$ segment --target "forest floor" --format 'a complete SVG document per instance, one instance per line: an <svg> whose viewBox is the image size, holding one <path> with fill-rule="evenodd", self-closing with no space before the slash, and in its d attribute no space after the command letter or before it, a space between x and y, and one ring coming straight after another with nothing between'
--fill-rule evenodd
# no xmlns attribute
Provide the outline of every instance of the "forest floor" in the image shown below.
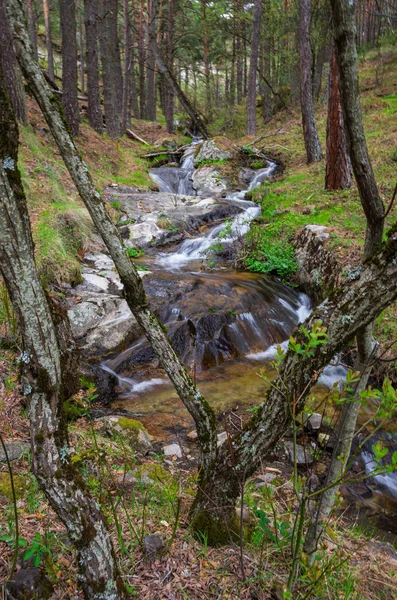
<svg viewBox="0 0 397 600"><path fill-rule="evenodd" d="M102 506L109 521L125 579L132 596L143 600L254 599L281 599L291 563L290 535L297 509L297 501L290 482L290 470L279 464L264 466L254 482L248 483L244 492L244 504L248 513L243 544L217 549L209 548L205 539L195 540L187 523L187 513L196 485L196 473L185 464L159 455L138 456L128 448L123 440L106 437L89 418L84 416L70 424L70 439L76 461L90 489ZM325 224L331 232L330 244L347 268L360 260L365 226L356 186L342 193L324 192L325 162L306 166L298 106L276 116L262 131L267 136L260 144L268 155L279 159L285 166L284 173L262 191L262 226L267 229L271 220L274 236L285 235L288 239L301 227L310 223ZM44 282L59 280L74 282L79 280L81 255L96 244L92 226L36 106L29 102L29 125L21 130L21 168L28 198L38 265ZM293 598L393 600L397 593L397 552L380 532L364 526L342 507L331 522L321 549L318 567L299 576ZM77 562L63 527L49 507L31 472L30 457L27 451L11 464L17 487L20 543L18 569L37 565L53 587L52 600L76 600L83 597L77 586ZM395 46L369 52L361 58L360 68L364 119L369 149L382 196L387 204L393 194L397 164L397 51ZM112 183L150 189L153 183L148 176L148 163L140 157L148 148L127 138L117 142L97 135L83 122L78 143L99 190ZM7 440L27 440L29 436L28 419L17 377L17 353L11 350L2 350L0 362L0 433ZM15 529L7 468L3 461L0 465L0 581L7 578L13 550ZM181 145L187 140L182 136L169 136L162 125L134 121L131 128L153 146L170 139ZM377 332L383 341L397 339L397 310L393 306L378 319ZM164 551L150 564L142 549L142 542L147 535L159 535L165 543ZM317 113L321 142L325 148L326 106L321 106ZM84 407L93 389L80 392ZM136 471L149 473L150 483L145 483ZM397 216L395 206L388 219L389 225ZM243 145L253 140L241 137L236 143ZM117 207L110 207L114 217L118 218Z"/></svg>

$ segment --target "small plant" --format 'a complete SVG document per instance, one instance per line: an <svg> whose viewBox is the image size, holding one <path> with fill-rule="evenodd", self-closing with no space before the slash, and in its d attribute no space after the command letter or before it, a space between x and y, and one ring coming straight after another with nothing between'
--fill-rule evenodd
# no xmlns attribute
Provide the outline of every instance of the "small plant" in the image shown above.
<svg viewBox="0 0 397 600"><path fill-rule="evenodd" d="M126 248L126 254L131 258L137 258L143 256L144 252L143 249L138 249L131 247L130 248Z"/></svg>
<svg viewBox="0 0 397 600"><path fill-rule="evenodd" d="M116 200L115 201L111 201L110 204L115 210L121 211L121 206L120 201Z"/></svg>

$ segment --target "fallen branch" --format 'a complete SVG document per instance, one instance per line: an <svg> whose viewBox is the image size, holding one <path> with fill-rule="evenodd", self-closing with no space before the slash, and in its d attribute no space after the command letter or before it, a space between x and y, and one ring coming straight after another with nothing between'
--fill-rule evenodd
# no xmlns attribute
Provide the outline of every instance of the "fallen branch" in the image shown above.
<svg viewBox="0 0 397 600"><path fill-rule="evenodd" d="M254 140L248 144L246 144L246 147L248 147L263 140L263 139L277 135L281 133L283 129L283 127L282 127L277 130L277 131L273 133L267 134L262 135Z"/></svg>
<svg viewBox="0 0 397 600"><path fill-rule="evenodd" d="M127 136L131 138L135 139L141 143L142 143L145 145L150 146L150 144L141 138L135 133L130 129L127 129L126 132Z"/></svg>

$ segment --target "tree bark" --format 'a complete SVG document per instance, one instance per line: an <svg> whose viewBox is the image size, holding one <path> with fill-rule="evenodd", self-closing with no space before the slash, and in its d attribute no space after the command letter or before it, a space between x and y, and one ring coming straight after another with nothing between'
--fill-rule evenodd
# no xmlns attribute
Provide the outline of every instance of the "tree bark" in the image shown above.
<svg viewBox="0 0 397 600"><path fill-rule="evenodd" d="M118 138L122 133L122 90L123 88L117 26L118 0L103 0L98 4L99 12L99 18L98 25L102 72L106 129L107 134L112 138Z"/></svg>
<svg viewBox="0 0 397 600"><path fill-rule="evenodd" d="M152 47L151 40L155 39L156 35L156 16L157 0L148 0L148 21L147 25L149 41L148 47L147 60L146 91L146 118L151 121L156 121L156 96L155 71L156 63L155 54Z"/></svg>
<svg viewBox="0 0 397 600"><path fill-rule="evenodd" d="M237 97L237 104L240 105L242 104L243 94L243 68L242 45L241 34L243 19L242 15L242 11L241 0L235 0L235 8L236 22L239 26L236 25L237 29L236 42L236 75Z"/></svg>
<svg viewBox="0 0 397 600"><path fill-rule="evenodd" d="M108 600L111 594L115 600L127 598L118 570L109 534L102 513L83 483L80 475L70 462L71 451L68 445L67 433L62 412L62 402L76 391L71 384L75 379L76 366L71 359L74 349L70 335L70 327L65 314L57 310L56 327L35 266L28 214L17 165L18 130L7 103L5 91L0 79L0 127L3 139L7 140L8 154L0 163L0 269L13 305L24 344L21 362L23 389L28 401L33 471L50 504L64 524L77 551L81 582L85 597L90 600Z"/></svg>
<svg viewBox="0 0 397 600"><path fill-rule="evenodd" d="M17 57L24 75L53 135L61 155L98 231L102 237L115 264L123 284L126 301L149 341L186 407L194 419L200 439L202 462L202 477L206 474L216 453L217 443L215 415L211 407L195 387L182 362L173 349L160 323L151 311L147 301L142 281L133 263L127 254L115 226L106 211L104 203L96 189L86 166L82 160L64 124L51 91L34 60L25 25L25 16L18 0L10 0L7 6L8 14L17 44Z"/></svg>
<svg viewBox="0 0 397 600"><path fill-rule="evenodd" d="M140 119L146 119L146 97L145 74L145 38L144 15L144 0L137 0L139 5L136 12L136 16L137 22L136 27L138 34L138 55L139 77L139 87L140 109Z"/></svg>
<svg viewBox="0 0 397 600"><path fill-rule="evenodd" d="M335 51L333 53L331 62L330 77L327 128L327 146L325 188L330 191L349 188L352 182L351 163L347 148L342 109L339 88L339 75Z"/></svg>
<svg viewBox="0 0 397 600"><path fill-rule="evenodd" d="M27 116L25 94L21 73L15 56L12 37L9 28L5 10L5 0L0 0L0 59L3 75L8 92L11 101L18 120L22 123L27 123Z"/></svg>
<svg viewBox="0 0 397 600"><path fill-rule="evenodd" d="M84 97L85 93L85 65L84 44L83 18L84 9L83 11L82 4L83 0L78 0L78 9L79 39L80 68L81 92Z"/></svg>
<svg viewBox="0 0 397 600"><path fill-rule="evenodd" d="M171 73L174 74L174 39L175 17L175 0L169 0L168 5L168 20L167 43L167 57L168 67ZM165 114L167 126L167 130L170 134L174 133L174 107L175 109L174 92L172 87L168 83L166 87L165 104Z"/></svg>
<svg viewBox="0 0 397 600"><path fill-rule="evenodd" d="M29 21L29 29L31 42L33 47L34 56L37 61L38 57L37 42L36 27L35 22L36 24L36 18L34 6L34 0L26 0L26 4Z"/></svg>
<svg viewBox="0 0 397 600"><path fill-rule="evenodd" d="M130 127L130 90L131 78L130 74L131 66L131 36L130 29L129 8L129 4L128 0L123 0L123 7L124 29L123 33L124 41L124 59L123 88L122 111L122 115L123 131Z"/></svg>
<svg viewBox="0 0 397 600"><path fill-rule="evenodd" d="M60 0L60 17L62 44L62 102L64 113L73 136L77 136L79 132L79 121L78 88L77 50L76 35L75 0Z"/></svg>
<svg viewBox="0 0 397 600"><path fill-rule="evenodd" d="M100 101L99 74L98 53L98 30L97 26L98 14L98 0L84 0L86 41L87 84L88 102L88 117L90 125L101 135L103 132L103 119Z"/></svg>
<svg viewBox="0 0 397 600"><path fill-rule="evenodd" d="M51 32L50 9L50 4L49 0L43 0L43 7L45 26L46 45L47 53L47 67L48 75L51 81L55 84L55 76L53 55L53 51L51 37Z"/></svg>
<svg viewBox="0 0 397 600"><path fill-rule="evenodd" d="M254 15L251 45L251 52L248 85L246 105L247 109L247 114L246 131L247 135L256 135L256 99L258 54L259 50L262 7L262 0L255 0L254 7Z"/></svg>
<svg viewBox="0 0 397 600"><path fill-rule="evenodd" d="M310 42L311 0L299 0L300 34L300 97L304 140L308 164L320 161L322 157L321 147L316 128L312 91L312 66Z"/></svg>
<svg viewBox="0 0 397 600"><path fill-rule="evenodd" d="M207 13L207 0L201 0L201 9L203 32L203 47L204 65L205 79L206 101L206 112L208 120L211 120L212 116L212 98L211 94L210 73L210 49L208 32Z"/></svg>

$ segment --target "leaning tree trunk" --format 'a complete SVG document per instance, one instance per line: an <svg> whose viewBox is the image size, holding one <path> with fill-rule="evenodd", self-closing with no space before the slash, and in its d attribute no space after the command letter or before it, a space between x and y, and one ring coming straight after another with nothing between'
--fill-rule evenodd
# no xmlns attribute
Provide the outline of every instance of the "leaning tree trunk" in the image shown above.
<svg viewBox="0 0 397 600"><path fill-rule="evenodd" d="M299 0L300 32L300 97L304 140L308 164L321 160L322 156L321 147L316 128L312 91L312 66L310 40L311 0Z"/></svg>
<svg viewBox="0 0 397 600"><path fill-rule="evenodd" d="M262 0L255 0L254 7L254 16L251 43L251 52L246 105L247 109L247 114L246 131L247 135L256 135L256 91L258 55L259 50L262 7Z"/></svg>
<svg viewBox="0 0 397 600"><path fill-rule="evenodd" d="M5 89L0 79L0 129L7 148L0 162L0 271L4 280L16 314L24 345L21 363L23 389L28 401L33 471L50 504L64 524L77 551L81 582L86 599L93 600L128 599L118 571L109 533L100 509L85 486L78 471L70 462L70 451L62 409L63 401L76 391L73 384L76 378L76 365L73 361L73 342L70 336L70 327L65 314L52 307L57 312L55 325L47 299L39 279L35 263L26 202L17 165L18 130L5 94Z"/></svg>
<svg viewBox="0 0 397 600"><path fill-rule="evenodd" d="M12 37L9 28L5 10L5 0L0 0L0 59L3 75L8 92L10 98L17 118L22 123L27 123L27 116L25 94L21 73L15 56Z"/></svg>
<svg viewBox="0 0 397 600"><path fill-rule="evenodd" d="M79 128L78 82L77 55L76 28L75 7L75 3L70 0L60 0L60 18L62 42L62 104L65 116L71 131L74 136L78 136Z"/></svg>
<svg viewBox="0 0 397 600"><path fill-rule="evenodd" d="M102 70L106 131L111 138L118 138L122 133L122 78L121 65L118 41L117 18L118 0L103 0L98 3L99 13L98 27Z"/></svg>
<svg viewBox="0 0 397 600"><path fill-rule="evenodd" d="M47 53L47 65L48 75L51 81L55 84L55 75L54 66L53 51L51 37L50 7L49 0L43 0L43 7L45 26L46 45Z"/></svg>
<svg viewBox="0 0 397 600"><path fill-rule="evenodd" d="M97 34L98 6L98 0L84 0L86 43L87 84L88 106L88 117L90 125L101 135L103 132L103 119L100 101L99 74L98 53L98 38Z"/></svg>
<svg viewBox="0 0 397 600"><path fill-rule="evenodd" d="M82 160L64 124L51 91L34 59L25 24L25 15L18 0L9 0L7 10L16 41L17 55L22 71L54 137L62 157L98 231L101 235L115 264L123 284L126 301L149 341L183 402L195 421L200 440L202 460L202 475L206 474L216 454L217 442L215 416L213 410L197 389L188 374L182 362L173 349L159 321L151 311L147 301L142 281L132 261L128 256L116 229L107 212L103 201L96 189L86 166Z"/></svg>
<svg viewBox="0 0 397 600"><path fill-rule="evenodd" d="M339 77L337 61L335 52L333 52L331 63L330 75L328 112L327 127L327 143L326 166L325 189L330 191L350 188L352 181L351 164L349 154L347 149L339 87Z"/></svg>
<svg viewBox="0 0 397 600"><path fill-rule="evenodd" d="M340 80L339 85L349 153L360 196L361 203L367 220L366 237L363 259L368 261L376 252L382 243L385 213L383 203L379 195L366 144L361 112L357 61L355 17L354 5L347 0L331 0L333 14L335 46ZM358 358L355 367L360 373L360 380L356 390L355 401L347 404L343 409L338 436L338 442L334 450L326 485L332 487L320 496L305 541L305 551L308 555L309 562L313 563L318 542L334 504L335 497L338 487L336 483L346 467L355 430L359 406L359 394L367 385L376 348L373 338L373 321L367 321L357 333Z"/></svg>

